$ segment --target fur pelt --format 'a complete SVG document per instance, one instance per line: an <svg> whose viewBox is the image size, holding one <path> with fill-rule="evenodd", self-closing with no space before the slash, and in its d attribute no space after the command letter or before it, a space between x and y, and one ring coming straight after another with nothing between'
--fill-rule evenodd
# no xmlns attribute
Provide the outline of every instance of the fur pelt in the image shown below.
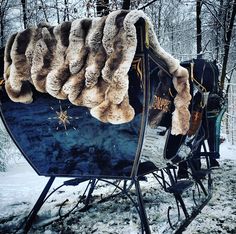
<svg viewBox="0 0 236 234"><path fill-rule="evenodd" d="M154 32L151 22L144 12L136 10L132 11L128 11L118 10L104 17L92 19L79 19L72 22L65 22L55 27L48 25L40 25L36 28L30 28L18 33L14 35L8 40L5 51L5 59L4 77L6 81L6 90L10 98L16 102L28 103L32 102L32 92L30 87L30 83L40 92L46 92L58 99L69 99L72 104L89 107L91 115L103 122L108 122L114 124L119 124L128 122L132 120L134 116L134 109L129 103L128 89L129 85L128 72L130 68L136 51L137 43L135 23L141 18L145 19L149 26L149 30L150 44L158 56L165 61L168 66L170 73L175 76L174 83L178 94L175 100L176 109L173 115L172 133L177 134L183 134L187 132L190 115L188 113L188 105L190 100L189 91L188 76L187 71L179 65L179 61L175 59L163 49L161 47Z"/></svg>
<svg viewBox="0 0 236 234"><path fill-rule="evenodd" d="M188 71L184 68L180 66L178 70L175 71L173 75L174 75L173 82L175 88L177 92L177 94L174 100L175 108L175 109L172 115L172 128L171 132L174 136L180 134L185 135L187 132L190 126L190 116L191 116L188 108L191 100L190 87L188 79Z"/></svg>

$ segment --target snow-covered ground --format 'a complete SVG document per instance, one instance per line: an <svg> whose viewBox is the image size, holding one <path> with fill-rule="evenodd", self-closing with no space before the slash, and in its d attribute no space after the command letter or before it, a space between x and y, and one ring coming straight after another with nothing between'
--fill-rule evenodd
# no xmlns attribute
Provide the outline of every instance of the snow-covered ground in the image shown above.
<svg viewBox="0 0 236 234"><path fill-rule="evenodd" d="M84 183L76 187L70 186L65 186L59 189L49 198L40 211L34 226L30 233L41 233L48 234L63 233L67 234L74 233L113 233L129 233L133 234L140 233L139 219L135 210L129 200L124 197L114 198L116 200L98 204L85 212L78 212L78 208L73 211L68 217L53 222L54 218L58 217L58 211L62 203L65 202L61 210L62 214L72 209L76 204L86 184ZM213 196L208 204L197 217L188 227L184 234L205 233L236 233L236 147L224 142L221 146L221 159L219 160L221 168L213 172L214 186ZM30 211L49 178L39 177L23 158L11 164L7 172L0 173L0 233L20 233L18 230L22 224L25 218ZM164 193L158 184L151 177L147 182L143 182L142 186L143 190L146 194L145 199L150 199L152 202L148 209L149 220L152 233L172 233L167 222L166 213L168 206L172 203L173 199L170 195ZM95 192L96 197L104 196L106 193L111 192L114 188L105 184L100 184ZM61 184L66 179L60 178L53 183L52 190Z"/></svg>

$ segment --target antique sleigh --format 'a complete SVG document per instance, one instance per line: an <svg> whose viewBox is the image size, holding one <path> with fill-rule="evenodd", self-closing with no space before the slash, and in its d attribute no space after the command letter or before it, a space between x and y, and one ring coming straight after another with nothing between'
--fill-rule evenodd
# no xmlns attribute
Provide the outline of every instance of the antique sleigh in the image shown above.
<svg viewBox="0 0 236 234"><path fill-rule="evenodd" d="M204 117L207 123L206 98L200 100L205 102L202 106L200 123L190 135L189 131L191 124L190 117L193 112L193 101L189 103L196 83L189 78L189 73L182 67L178 71L179 65L171 56L156 48L150 35L150 24L144 14L139 11L128 12L122 11L113 13L113 22L120 27L118 31L121 35L127 14L137 15L134 25L137 44L132 47L127 41L127 49L136 48L127 54L135 55L131 58L132 65L128 67L127 80L124 86L120 86L104 79L110 89L106 89L103 106L84 104L87 99L73 99L71 94L70 98L64 98L60 89L53 89L45 93L44 84L46 65L41 66L33 81L20 79L22 88L18 93L14 92L14 78L10 76L17 70L17 60L14 65L14 58L5 58L5 85L2 81L1 92L1 117L10 135L26 159L39 175L49 177L49 180L38 200L27 218L23 229L27 233L30 229L38 212L46 200L50 189L56 177L74 177L65 181L64 185L75 186L88 180L89 186L85 192L86 196L83 200L81 211L88 209L91 205L91 200L98 181L104 181L115 187L119 192L115 195L124 194L132 201L140 217L142 233L151 233L140 181L144 181L147 175L152 175L158 182L165 192L172 194L176 201L178 222L173 223L170 217L171 207L167 212L167 217L170 225L176 233L181 233L207 203L212 195L212 184L210 162L210 157L216 152L208 152L204 142L207 137L207 126L202 124ZM56 30L47 26L42 26L41 33L46 29L50 34L45 36L44 40L49 48L59 44L57 37L49 38ZM178 163L186 162L188 166L188 178L180 180L177 177ZM34 33L26 30L23 34L14 36L12 40L8 45L11 50L19 42L26 39L27 35ZM183 194L190 190L193 194L194 209L188 210L184 200ZM124 45L117 42L110 58L118 53L117 57L110 64L108 68L113 66L120 56L124 59L125 55L119 54ZM93 83L104 82L100 74L95 81L88 76L82 83L88 89L93 89ZM26 45L19 54L23 55L23 60L32 55ZM61 40L60 51L65 51L70 46L68 42ZM116 88L120 91L115 99L109 91ZM89 60L92 61L99 51L90 48L90 53L95 53ZM224 112L220 110L217 114L218 126ZM44 50L43 62L49 62L50 58ZM64 35L69 32L72 26L65 25ZM63 75L68 77L68 67L63 70ZM80 65L71 62L71 70ZM195 167L196 163L201 162L202 167ZM73 44L82 41L74 39ZM50 82L46 81L50 84L54 82L53 77ZM173 59L169 63L167 57ZM18 72L15 77L25 71ZM36 71L31 69L31 75ZM120 102L115 102L123 96ZM29 40L27 45L34 42ZM128 85L127 90L122 88ZM178 106L180 100L184 101ZM9 54L14 56L14 51ZM82 84L76 83L76 87ZM74 49L73 53L79 52ZM157 49L160 53L158 57Z"/></svg>

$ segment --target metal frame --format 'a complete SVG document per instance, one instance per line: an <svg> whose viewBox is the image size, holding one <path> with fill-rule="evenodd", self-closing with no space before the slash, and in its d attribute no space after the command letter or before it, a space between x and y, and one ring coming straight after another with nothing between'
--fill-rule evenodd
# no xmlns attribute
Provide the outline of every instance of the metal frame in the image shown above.
<svg viewBox="0 0 236 234"><path fill-rule="evenodd" d="M123 188L114 182L109 179L99 179L89 180L89 183L85 190L83 194L85 195L86 191L88 191L88 193L84 199L77 202L83 202L84 206L78 210L81 211L85 211L95 204L90 202L91 198L92 198L92 194L96 187L97 181L102 181L114 186L116 190L120 191L119 193L115 194L108 195L108 196L95 203L105 202L109 199L121 194L126 196L133 204L136 209L138 214L140 218L141 223L142 233L147 233L147 234L151 233L147 216L141 188L140 185L140 179L143 180L143 174L141 177L137 177L130 180L131 184L130 186L127 186L127 180L120 179L124 182ZM24 233L28 233L32 226L37 214L41 208L48 198L48 197L52 195L56 190L50 193L48 193L56 177L50 177L46 185L34 206L26 219L25 224L23 228ZM73 186L77 185L81 182L87 181L83 179L81 181L78 178L70 180L64 182L64 185L69 185ZM134 187L135 191L136 200L129 194L131 187ZM70 212L64 216L60 215L60 218L68 216ZM59 209L59 214L60 214L61 206ZM72 209L76 208L76 206Z"/></svg>
<svg viewBox="0 0 236 234"><path fill-rule="evenodd" d="M120 195L126 196L133 204L140 218L142 233L150 234L151 232L142 192L142 189L139 182L145 180L146 174L151 174L161 186L165 192L173 194L176 202L177 212L177 222L173 223L171 219L170 214L172 207L167 208L167 217L170 227L174 233L182 233L186 228L199 213L212 197L212 180L210 171L204 175L207 176L207 186L204 185L201 178L194 177L194 171L191 172L192 176L192 180L187 180L181 181L177 180L176 171L177 167L172 165L160 170L154 166L150 173L150 169L148 166L140 164L146 169L146 172L144 171L131 179L124 179L120 178L120 180L114 182L109 179L103 178L95 179L84 179L77 178L65 181L64 185L76 186L82 182L88 181L88 185L84 191L82 198L68 214L60 215L61 206L59 209L59 218L67 217L78 205L79 203L83 203L83 207L78 210L82 212L99 203L108 201L110 199ZM49 190L54 181L55 177L50 177L50 178L34 206L26 220L24 228L24 233L28 233L32 226L38 212L48 197L52 195L55 191L49 194ZM94 202L91 202L92 195L96 187L98 181L105 182L114 187L114 191L118 191L100 199ZM192 192L192 200L195 205L193 209L189 212L182 195L186 191L194 184L197 190L197 196L202 199L198 205L195 197L196 195L194 189ZM210 152L201 152L200 155L206 158L207 166L209 168L208 160L209 161ZM134 198L130 191L132 187L135 192ZM181 210L182 210L185 218L181 217ZM131 185L127 185L129 181ZM122 185L119 184L123 181Z"/></svg>

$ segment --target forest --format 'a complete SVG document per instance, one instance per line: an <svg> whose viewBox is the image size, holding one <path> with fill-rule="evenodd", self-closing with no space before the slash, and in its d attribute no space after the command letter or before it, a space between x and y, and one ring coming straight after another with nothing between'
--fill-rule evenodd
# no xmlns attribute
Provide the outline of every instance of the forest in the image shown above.
<svg viewBox="0 0 236 234"><path fill-rule="evenodd" d="M72 21L79 18L86 17L96 17L106 15L115 10L120 9L124 9L128 10L137 9L143 10L152 20L157 36L162 47L176 58L182 61L190 60L194 58L202 58L217 62L220 72L219 83L224 93L226 99L232 83L236 83L236 32L235 28L236 24L235 18L236 12L236 0L157 0L92 0L17 0L1 0L0 5L0 40L1 56L3 56L3 49L9 36L16 32L29 27L35 27L42 23L47 23L52 25L56 25L64 21ZM10 152L1 152L2 151L12 151L2 146L8 144L9 138L1 126L2 131L0 145L0 156L5 161ZM235 115L234 109L231 104L229 116L233 117L230 123L234 127ZM3 171L6 165L0 163ZM231 129L228 122L228 129Z"/></svg>
<svg viewBox="0 0 236 234"><path fill-rule="evenodd" d="M226 83L234 81L236 65L235 59L236 55L235 24L236 4L236 0L165 0L167 1L159 0L139 0L135 1L129 0L76 0L56 0L52 1L40 0L35 1L31 0L21 0L16 1L10 0L2 0L0 4L0 48L3 48L8 37L15 32L22 30L28 27L32 27L45 22L54 25L58 24L64 21L71 21L83 17L94 17L103 15L118 9L140 9L150 16L155 27L156 33L163 48L174 56L182 61L198 57L217 61L221 69L220 83L224 88Z"/></svg>

